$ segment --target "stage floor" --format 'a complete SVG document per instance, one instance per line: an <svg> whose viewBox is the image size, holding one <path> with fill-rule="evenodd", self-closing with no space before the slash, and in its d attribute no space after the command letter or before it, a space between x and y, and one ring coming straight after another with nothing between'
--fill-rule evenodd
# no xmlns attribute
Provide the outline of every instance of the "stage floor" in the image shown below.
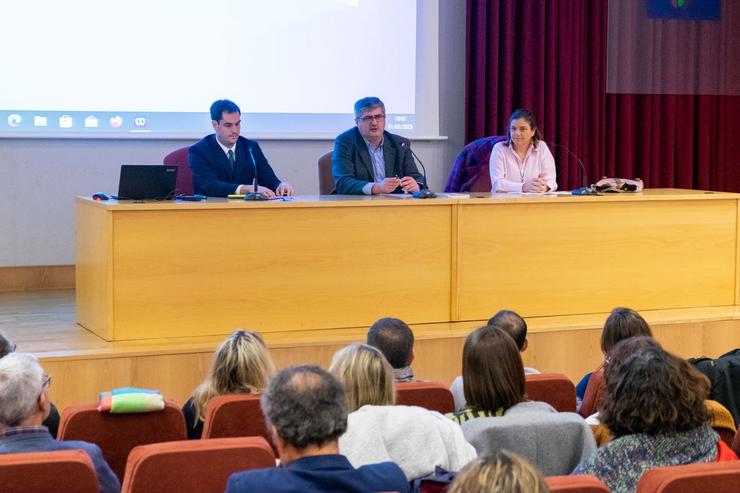
<svg viewBox="0 0 740 493"><path fill-rule="evenodd" d="M207 374L215 348L235 327L225 328L222 335L211 336L108 342L76 324L74 289L38 291L0 292L0 330L17 343L17 350L37 354L48 373L53 374L52 399L61 409L70 404L95 402L98 392L124 386L136 386L159 389L165 396L182 404ZM575 316L529 318L529 349L523 354L524 364L548 372L563 373L575 381L598 365L602 358L599 348L600 330L607 313ZM668 349L684 357L706 356L715 357L740 345L740 311L734 306L641 312L652 326L656 338ZM466 334L485 322L474 320L464 322L413 325L416 358L413 365L417 377L449 384L461 371L462 348ZM333 353L348 343L365 341L366 328L340 329L266 333L265 339L278 368L299 364L329 365ZM242 327L256 330L260 327Z"/></svg>

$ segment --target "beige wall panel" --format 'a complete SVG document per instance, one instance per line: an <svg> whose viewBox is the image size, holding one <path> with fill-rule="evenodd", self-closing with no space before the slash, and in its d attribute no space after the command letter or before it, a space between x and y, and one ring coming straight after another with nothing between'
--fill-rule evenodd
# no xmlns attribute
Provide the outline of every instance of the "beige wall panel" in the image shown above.
<svg viewBox="0 0 740 493"><path fill-rule="evenodd" d="M75 265L40 265L38 266L6 267L0 267L0 291L30 291L56 289L66 289L75 287Z"/></svg>

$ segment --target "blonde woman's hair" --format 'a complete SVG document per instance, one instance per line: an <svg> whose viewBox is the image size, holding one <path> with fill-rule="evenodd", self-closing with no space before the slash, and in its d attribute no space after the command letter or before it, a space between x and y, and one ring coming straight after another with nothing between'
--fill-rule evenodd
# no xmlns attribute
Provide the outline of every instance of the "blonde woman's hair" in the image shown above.
<svg viewBox="0 0 740 493"><path fill-rule="evenodd" d="M351 344L335 353L329 371L344 384L348 408L350 413L365 405L393 405L395 401L395 393L393 369L379 350L366 344Z"/></svg>
<svg viewBox="0 0 740 493"><path fill-rule="evenodd" d="M252 331L236 330L222 343L216 352L210 374L196 390L193 399L195 410L195 423L204 420L207 403L211 398L221 395L237 393L259 393L266 388L270 380L275 374L275 368L267 348L259 333Z"/></svg>
<svg viewBox="0 0 740 493"><path fill-rule="evenodd" d="M466 465L459 473L448 489L447 493L549 493L549 489L540 472L525 459L517 454L503 450L492 456L481 456Z"/></svg>

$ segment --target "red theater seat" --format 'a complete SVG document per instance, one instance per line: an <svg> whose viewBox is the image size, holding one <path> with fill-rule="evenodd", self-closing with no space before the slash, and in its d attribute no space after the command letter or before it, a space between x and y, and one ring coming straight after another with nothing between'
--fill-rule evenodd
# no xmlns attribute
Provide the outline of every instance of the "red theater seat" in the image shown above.
<svg viewBox="0 0 740 493"><path fill-rule="evenodd" d="M99 485L95 469L90 458L87 453L81 450L66 450L64 451L24 453L14 454L0 454L0 490L15 493L31 493L61 491L68 493L99 493Z"/></svg>
<svg viewBox="0 0 740 493"><path fill-rule="evenodd" d="M576 412L576 397L575 386L565 375L553 373L551 374L530 374L526 375L525 386L525 393L530 400L547 402L558 411L563 412Z"/></svg>
<svg viewBox="0 0 740 493"><path fill-rule="evenodd" d="M644 473L638 483L636 493L692 493L704 491L711 492L733 492L740 491L740 461L725 461L721 462L704 463L652 469Z"/></svg>
<svg viewBox="0 0 740 493"><path fill-rule="evenodd" d="M413 381L411 382L401 382L396 384L396 404L403 405L413 405L440 412L441 414L449 413L454 411L454 399L449 389L445 386L441 384L433 382Z"/></svg>
<svg viewBox="0 0 740 493"><path fill-rule="evenodd" d="M240 437L205 440L188 440L145 445L134 448L129 455L122 487L122 493L168 493L174 491L181 493L222 493L225 489L229 476L236 472L250 469L275 467L275 457L269 444L261 437Z"/></svg>
<svg viewBox="0 0 740 493"><path fill-rule="evenodd" d="M105 459L119 480L123 478L128 454L134 447L147 444L186 439L185 421L181 408L171 401L165 401L165 410L142 413L121 414L99 413L95 404L69 406L62 411L59 432L59 440L81 440L97 444L101 449Z"/></svg>

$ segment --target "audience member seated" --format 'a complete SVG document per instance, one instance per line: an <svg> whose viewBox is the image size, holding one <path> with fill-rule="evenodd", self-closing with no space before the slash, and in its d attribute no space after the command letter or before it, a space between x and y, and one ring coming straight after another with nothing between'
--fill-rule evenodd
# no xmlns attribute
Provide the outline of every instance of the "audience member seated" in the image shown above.
<svg viewBox="0 0 740 493"><path fill-rule="evenodd" d="M55 438L57 437L60 419L60 415L56 406L50 402L50 407L49 414L42 424L44 426L48 429L50 434ZM0 332L0 358L12 353L16 350L16 344L5 336L4 334Z"/></svg>
<svg viewBox="0 0 740 493"><path fill-rule="evenodd" d="M466 409L448 416L461 425L465 437L476 449L479 455L495 453L503 448L517 452L531 460L547 474L567 474L584 458L590 456L595 450L595 442L590 428L577 413L559 413L547 403L525 400L525 377L520 353L513 339L504 331L491 326L485 326L477 329L467 336L463 350L463 374L464 394L467 404Z"/></svg>
<svg viewBox="0 0 740 493"><path fill-rule="evenodd" d="M640 314L629 308L618 307L613 309L606 321L602 332L600 344L602 352L605 356L617 343L625 339L636 336L642 336L653 337L650 327ZM580 415L586 418L597 412L604 390L603 376L604 371L603 362L592 374L588 375L579 383L580 387L585 389L578 411Z"/></svg>
<svg viewBox="0 0 740 493"><path fill-rule="evenodd" d="M404 493L410 490L409 485L400 468L395 464L388 462L354 468L347 459L339 453L339 438L347 428L347 413L345 393L340 382L327 372L315 366L299 366L283 370L273 379L261 399L262 407L282 464L277 468L251 470L233 474L228 481L226 493L269 491L274 493L289 492L343 492L394 491Z"/></svg>
<svg viewBox="0 0 740 493"><path fill-rule="evenodd" d="M642 473L651 468L716 461L721 450L725 458L730 451L709 425L710 413L705 403L709 390L709 384L706 378L686 361L667 352L651 337L639 336L618 342L609 353L605 367L605 392L599 411L600 420L613 432L614 439L577 467L573 474L593 474L604 482L613 493L634 492Z"/></svg>
<svg viewBox="0 0 740 493"><path fill-rule="evenodd" d="M337 352L334 357L329 371L345 384L349 413L347 433L339 439L340 450L355 467L365 464L391 459L399 465L409 480L420 478L434 472L437 465L449 471L457 471L476 456L474 448L466 442L460 427L437 412L414 406L393 405L395 392L392 368L379 350L365 344L352 344Z"/></svg>
<svg viewBox="0 0 740 493"><path fill-rule="evenodd" d="M504 331L514 340L520 353L526 351L528 347L527 332L527 325L524 319L514 311L506 310L501 310L488 320L487 325ZM455 403L455 409L457 413L466 407L466 402L463 390L463 376L459 376L452 382L451 389ZM524 374L539 374L540 372L533 368L524 367Z"/></svg>
<svg viewBox="0 0 740 493"><path fill-rule="evenodd" d="M400 319L387 317L377 320L370 328L367 335L367 344L380 350L392 367L395 381L400 382L408 382L414 380L413 370L411 364L414 358L414 336L409 326Z"/></svg>
<svg viewBox="0 0 740 493"><path fill-rule="evenodd" d="M41 366L33 355L25 353L12 353L0 359L0 454L7 454L77 449L82 450L89 455L95 468L99 483L101 493L117 493L120 489L120 484L117 478L106 462L99 447L90 443L79 441L57 441L42 424L49 412L50 406L48 393L51 380L50 375L45 375Z"/></svg>
<svg viewBox="0 0 740 493"><path fill-rule="evenodd" d="M227 394L242 393L260 393L267 385L276 371L267 348L259 334L252 331L236 330L221 345L217 351L210 374L196 390L193 397L189 399L183 407L183 412L185 416L188 439L196 439L201 437L208 401L214 397Z"/></svg>
<svg viewBox="0 0 740 493"><path fill-rule="evenodd" d="M496 454L479 457L463 468L446 491L449 493L549 493L549 489L544 479L537 469L522 457L514 453L506 451L501 451Z"/></svg>

